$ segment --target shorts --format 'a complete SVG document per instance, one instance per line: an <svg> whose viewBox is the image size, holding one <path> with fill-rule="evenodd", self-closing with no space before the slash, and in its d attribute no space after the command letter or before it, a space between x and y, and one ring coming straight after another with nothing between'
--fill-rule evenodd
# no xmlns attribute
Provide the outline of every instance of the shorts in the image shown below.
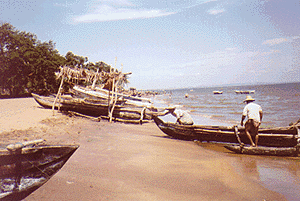
<svg viewBox="0 0 300 201"><path fill-rule="evenodd" d="M246 121L245 126L245 130L248 130L250 134L251 135L256 136L258 132L257 132L259 127L261 123L253 119L250 119Z"/></svg>

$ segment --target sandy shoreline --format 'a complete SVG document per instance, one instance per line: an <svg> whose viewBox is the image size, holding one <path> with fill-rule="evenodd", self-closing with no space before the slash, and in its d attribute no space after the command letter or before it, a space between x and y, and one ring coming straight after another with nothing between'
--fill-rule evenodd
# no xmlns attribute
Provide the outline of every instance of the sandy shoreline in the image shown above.
<svg viewBox="0 0 300 201"><path fill-rule="evenodd" d="M8 144L12 142L44 138L49 143L72 144L79 144L80 147L62 169L45 184L24 200L107 200L161 200L286 200L283 195L265 188L260 181L258 173L251 171L243 165L244 158L234 157L228 153L216 152L199 146L192 142L170 139L160 131L154 123L150 123L142 125L135 125L116 123L109 123L105 120L98 122L83 118L71 117L57 113L54 117L51 110L42 108L32 98L6 99L0 100L1 114L0 128L1 144Z"/></svg>

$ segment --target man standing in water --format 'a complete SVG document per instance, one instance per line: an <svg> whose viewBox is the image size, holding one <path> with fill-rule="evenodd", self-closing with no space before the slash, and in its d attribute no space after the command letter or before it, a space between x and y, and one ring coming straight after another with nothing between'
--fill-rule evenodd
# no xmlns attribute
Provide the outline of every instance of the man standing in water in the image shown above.
<svg viewBox="0 0 300 201"><path fill-rule="evenodd" d="M244 119L247 117L247 120L245 124L245 131L249 139L252 146L257 146L258 142L258 129L260 125L262 120L263 114L261 106L255 103L252 103L256 100L251 97L252 96L247 96L245 100L243 101L247 104L244 108L241 121L241 126L243 126ZM253 136L254 137L255 135L255 145L254 143L252 137Z"/></svg>

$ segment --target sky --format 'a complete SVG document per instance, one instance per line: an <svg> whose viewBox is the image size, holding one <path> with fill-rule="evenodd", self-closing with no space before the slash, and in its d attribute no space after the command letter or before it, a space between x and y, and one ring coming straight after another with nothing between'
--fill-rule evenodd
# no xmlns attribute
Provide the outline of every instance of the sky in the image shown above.
<svg viewBox="0 0 300 201"><path fill-rule="evenodd" d="M65 56L68 51L72 51L76 55L87 57L89 62L103 61L124 72L132 72L127 87L135 87L139 89L166 89L247 84L300 82L300 0L294 0L150 0L27 0L0 0L0 22L8 22L18 30L33 33L43 42L52 40L60 54Z"/></svg>

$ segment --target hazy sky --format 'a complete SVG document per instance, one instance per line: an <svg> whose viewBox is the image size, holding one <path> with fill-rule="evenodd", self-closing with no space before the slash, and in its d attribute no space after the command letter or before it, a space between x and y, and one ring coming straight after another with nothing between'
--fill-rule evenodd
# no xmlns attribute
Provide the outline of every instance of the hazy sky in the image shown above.
<svg viewBox="0 0 300 201"><path fill-rule="evenodd" d="M240 83L251 83L264 82L268 83L287 82L300 82L300 0L151 0L147 1L143 0L0 0L0 21L10 23L19 30L34 33L42 41L55 41L58 52L64 56L69 50L78 55L88 57L90 62L103 61L115 67L115 60L117 56L117 68L120 69L123 63L123 72L132 72L129 87L135 87L139 89L175 88L220 85Z"/></svg>

